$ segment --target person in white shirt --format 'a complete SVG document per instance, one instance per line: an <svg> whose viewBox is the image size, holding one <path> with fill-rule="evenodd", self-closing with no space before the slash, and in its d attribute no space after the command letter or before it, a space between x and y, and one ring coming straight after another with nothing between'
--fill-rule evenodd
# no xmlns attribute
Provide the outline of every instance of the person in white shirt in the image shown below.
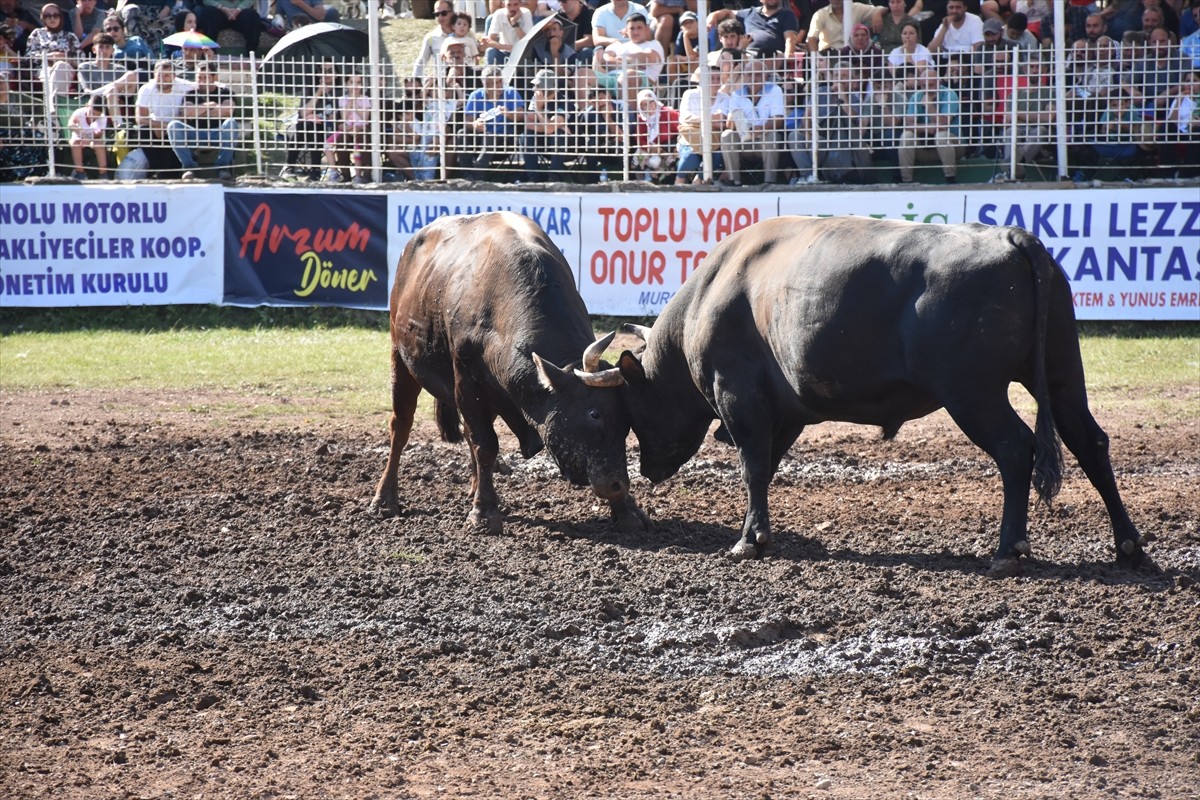
<svg viewBox="0 0 1200 800"><path fill-rule="evenodd" d="M983 21L978 15L967 12L964 0L949 0L946 7L946 13L941 25L928 46L932 53L966 53L971 51L975 45L984 42Z"/></svg>
<svg viewBox="0 0 1200 800"><path fill-rule="evenodd" d="M453 3L449 0L438 0L435 6L435 16L437 25L423 37L421 48L414 62L413 69L413 77L424 78L426 68L437 64L442 43L446 37L452 34Z"/></svg>
<svg viewBox="0 0 1200 800"><path fill-rule="evenodd" d="M651 18L648 8L642 4L625 0L614 0L597 8L593 15L592 22L593 45L598 48L621 42L628 42L630 38L625 29L630 18L637 13L647 20Z"/></svg>
<svg viewBox="0 0 1200 800"><path fill-rule="evenodd" d="M639 89L655 86L665 63L665 54L661 44L654 38L646 17L636 13L626 22L626 30L630 38L628 42L619 42L596 48L593 58L593 66L600 86L614 92L622 102L631 102Z"/></svg>
<svg viewBox="0 0 1200 800"><path fill-rule="evenodd" d="M487 31L480 41L485 51L485 60L487 64L505 64L515 45L529 33L533 26L532 14L529 9L522 6L520 0L506 0L504 7L496 11L488 18Z"/></svg>
<svg viewBox="0 0 1200 800"><path fill-rule="evenodd" d="M741 154L752 155L761 158L763 166L763 183L774 184L777 178L780 154L784 147L782 136L786 114L786 105L782 89L769 79L765 66L761 60L746 62L742 70L744 82L737 92L748 100L749 106L745 111L745 121L738 146L732 149L727 160L727 172L735 186L741 183Z"/></svg>
<svg viewBox="0 0 1200 800"><path fill-rule="evenodd" d="M737 92L742 51L735 48L722 48L716 68L703 73L698 69L693 75L693 82L699 84L702 74L707 74L713 94L710 109L711 129L714 141L713 170L725 170L731 157L736 158L735 151L741 144L739 125L744 127L747 116L753 113L753 105L747 97ZM697 86L686 91L681 98L679 108L679 139L677 150L679 161L675 183L679 185L702 182L703 145L702 140L701 87ZM733 183L733 178L726 172L721 172L720 181Z"/></svg>

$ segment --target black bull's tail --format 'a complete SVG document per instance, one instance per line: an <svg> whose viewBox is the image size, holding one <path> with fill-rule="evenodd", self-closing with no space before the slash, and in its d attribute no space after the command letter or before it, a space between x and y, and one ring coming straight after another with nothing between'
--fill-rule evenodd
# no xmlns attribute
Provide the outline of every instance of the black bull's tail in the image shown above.
<svg viewBox="0 0 1200 800"><path fill-rule="evenodd" d="M452 403L435 400L435 416L441 437L445 441L451 443L458 443L463 440L459 413L457 407Z"/></svg>
<svg viewBox="0 0 1200 800"><path fill-rule="evenodd" d="M1056 281L1063 279L1062 273L1040 241L1023 232L1016 239L1016 244L1025 256L1032 269L1035 285L1035 338L1033 372L1033 395L1037 405L1032 483L1040 501L1049 505L1061 488L1063 467L1062 449L1054 423L1048 384L1046 358L1049 315L1051 311L1051 301Z"/></svg>

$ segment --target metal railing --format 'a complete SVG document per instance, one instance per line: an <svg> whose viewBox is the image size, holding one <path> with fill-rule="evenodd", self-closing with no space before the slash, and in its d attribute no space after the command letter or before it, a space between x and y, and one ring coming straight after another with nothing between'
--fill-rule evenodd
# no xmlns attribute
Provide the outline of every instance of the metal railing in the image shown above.
<svg viewBox="0 0 1200 800"><path fill-rule="evenodd" d="M218 81L234 95L234 172L307 182L490 180L500 182L633 180L669 185L714 181L751 184L932 182L1105 177L1119 179L1188 177L1200 173L1200 75L1174 44L1125 45L1102 41L1068 51L991 49L929 57L871 52L758 62L718 52L711 67L672 63L658 78L624 64L610 70L601 62L551 66L527 63L492 70L462 63L444 64L424 81L400 74L392 64L313 59L278 62L213 55ZM10 85L9 104L0 109L0 180L20 179L29 174L73 174L71 114L90 97L78 77L51 76L54 63L22 64ZM166 157L134 177L178 179L186 169L171 157L170 143L138 124L137 92L151 80L152 65L144 64L99 88L109 125L97 141L108 154L109 173L122 177L121 163L137 148L155 149ZM193 84L193 63L176 61L174 93ZM699 93L708 81L708 125L697 118ZM97 174L91 142L84 140L85 172ZM202 166L216 161L212 148L200 148Z"/></svg>

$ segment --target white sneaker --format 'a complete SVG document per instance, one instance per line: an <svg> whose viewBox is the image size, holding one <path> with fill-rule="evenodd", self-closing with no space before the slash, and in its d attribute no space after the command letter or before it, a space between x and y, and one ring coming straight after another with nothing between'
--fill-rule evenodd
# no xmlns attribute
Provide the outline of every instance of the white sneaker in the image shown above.
<svg viewBox="0 0 1200 800"><path fill-rule="evenodd" d="M343 178L340 170L330 168L326 170L324 178L326 182L333 183L339 183L343 181Z"/></svg>

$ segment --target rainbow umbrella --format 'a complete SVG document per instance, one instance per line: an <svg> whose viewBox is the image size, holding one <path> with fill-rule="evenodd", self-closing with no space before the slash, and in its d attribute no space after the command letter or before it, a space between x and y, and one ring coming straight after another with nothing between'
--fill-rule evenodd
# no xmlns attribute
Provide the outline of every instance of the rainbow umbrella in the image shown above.
<svg viewBox="0 0 1200 800"><path fill-rule="evenodd" d="M219 44L199 31L192 30L178 32L164 38L162 42L167 45L188 49L210 48L215 49L219 47Z"/></svg>

